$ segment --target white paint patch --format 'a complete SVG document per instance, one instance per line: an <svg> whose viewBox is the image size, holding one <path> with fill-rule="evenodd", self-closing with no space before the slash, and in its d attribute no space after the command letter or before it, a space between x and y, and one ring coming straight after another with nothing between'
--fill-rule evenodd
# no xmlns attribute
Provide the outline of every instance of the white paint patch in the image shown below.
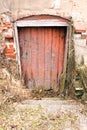
<svg viewBox="0 0 87 130"><path fill-rule="evenodd" d="M59 8L60 8L60 6L61 0L54 0L53 4L52 2L52 7L56 9Z"/></svg>

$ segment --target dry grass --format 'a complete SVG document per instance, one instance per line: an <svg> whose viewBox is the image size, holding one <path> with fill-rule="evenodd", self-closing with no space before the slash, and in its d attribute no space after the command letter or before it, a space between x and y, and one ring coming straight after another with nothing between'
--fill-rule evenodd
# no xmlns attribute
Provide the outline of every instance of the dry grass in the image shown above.
<svg viewBox="0 0 87 130"><path fill-rule="evenodd" d="M14 103L16 104L7 105L7 106L5 105L0 107L0 130L40 130L38 129L43 130L66 130L63 128L67 127L71 128L73 125L73 128L75 128L77 127L77 123L79 119L78 118L75 114L69 111L65 112L65 113L60 111L60 109L56 115L54 114L50 114L40 105L33 107L30 106L26 104L26 105L21 104L20 102L20 104ZM78 129L74 129L76 130Z"/></svg>

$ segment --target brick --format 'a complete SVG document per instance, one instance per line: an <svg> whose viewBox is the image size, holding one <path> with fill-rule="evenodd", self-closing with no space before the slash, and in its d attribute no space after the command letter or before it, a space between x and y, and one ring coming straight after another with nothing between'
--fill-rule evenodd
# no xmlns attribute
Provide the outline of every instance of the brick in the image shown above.
<svg viewBox="0 0 87 130"><path fill-rule="evenodd" d="M8 29L4 34L5 38L9 38L7 39L12 38L13 38L13 30L12 29Z"/></svg>
<svg viewBox="0 0 87 130"><path fill-rule="evenodd" d="M5 27L10 28L11 27L11 23L7 22L5 22L4 25Z"/></svg>
<svg viewBox="0 0 87 130"><path fill-rule="evenodd" d="M14 48L13 44L10 44L9 46L11 49Z"/></svg>
<svg viewBox="0 0 87 130"><path fill-rule="evenodd" d="M5 38L9 38L7 39L14 37L12 35L8 34L7 35L6 33Z"/></svg>
<svg viewBox="0 0 87 130"><path fill-rule="evenodd" d="M74 22L74 24L75 32L82 33L82 32L86 32L86 27L84 22Z"/></svg>
<svg viewBox="0 0 87 130"><path fill-rule="evenodd" d="M9 48L11 49L6 48L4 52L7 53L12 53L16 50L13 48Z"/></svg>
<svg viewBox="0 0 87 130"><path fill-rule="evenodd" d="M1 43L2 46L6 46L6 43Z"/></svg>
<svg viewBox="0 0 87 130"><path fill-rule="evenodd" d="M87 33L85 32L81 34L81 38L84 39L86 39L87 37Z"/></svg>
<svg viewBox="0 0 87 130"><path fill-rule="evenodd" d="M3 31L9 29L5 26L3 27L2 28Z"/></svg>
<svg viewBox="0 0 87 130"><path fill-rule="evenodd" d="M14 40L12 39L10 39L9 42L14 44Z"/></svg>
<svg viewBox="0 0 87 130"><path fill-rule="evenodd" d="M16 54L14 53L6 53L5 56L11 58L16 58Z"/></svg>

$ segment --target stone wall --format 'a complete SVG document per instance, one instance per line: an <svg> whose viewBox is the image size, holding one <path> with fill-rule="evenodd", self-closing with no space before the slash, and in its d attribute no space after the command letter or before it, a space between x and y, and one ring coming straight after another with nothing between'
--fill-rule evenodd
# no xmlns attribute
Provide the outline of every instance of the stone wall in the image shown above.
<svg viewBox="0 0 87 130"><path fill-rule="evenodd" d="M10 20L9 16L8 16L4 14L3 13L0 17L0 51L1 55L5 55L6 57L15 58L16 57L15 53L14 42L13 29L13 25L10 21Z"/></svg>
<svg viewBox="0 0 87 130"><path fill-rule="evenodd" d="M80 60L83 55L84 59L84 63L87 64L87 54L86 56L87 48L87 19L86 15L87 5L87 0L77 1L79 0L42 0L26 0L26 3L25 1L17 0L0 0L0 13L3 14L4 12L3 18L5 18L8 24L4 24L3 28L6 28L3 30L2 28L2 24L0 28L1 31L2 29L3 31L0 32L3 32L5 39L5 45L9 48L5 50L6 56L8 55L9 56L9 53L12 54L10 56L13 57L15 57L15 53L13 53L14 51L13 34L12 23L9 22L13 20L13 21L18 19L24 17L31 15L47 14L60 16L70 18L72 18L75 31L74 39L75 43L75 46L76 60L79 63L82 61ZM9 51L11 52L9 52L8 53L8 49L11 49ZM8 35L8 34L10 34L10 39ZM10 18L10 20L9 21L9 16Z"/></svg>
<svg viewBox="0 0 87 130"><path fill-rule="evenodd" d="M87 41L86 36L87 34L85 33L78 33L80 34L76 33L74 35L75 49L76 62L79 64L81 64L82 60L85 60L83 61L86 66L87 64Z"/></svg>

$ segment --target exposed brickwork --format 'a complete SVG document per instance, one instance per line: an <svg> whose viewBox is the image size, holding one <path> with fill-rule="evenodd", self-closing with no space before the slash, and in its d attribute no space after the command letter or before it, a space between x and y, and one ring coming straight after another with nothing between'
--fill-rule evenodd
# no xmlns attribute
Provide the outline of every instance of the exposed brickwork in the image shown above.
<svg viewBox="0 0 87 130"><path fill-rule="evenodd" d="M1 32L0 41L0 46L4 48L3 50L4 54L6 57L15 58L16 57L15 53L14 42L13 38L14 40L13 36L14 38L13 33L13 26L11 22L10 21L9 17L7 15L3 14L2 16L1 14L0 23L0 34Z"/></svg>
<svg viewBox="0 0 87 130"><path fill-rule="evenodd" d="M15 1L16 0L11 0L10 1L12 4L9 3L9 9L5 7L4 8L3 0L1 0L0 4L1 10L0 8L0 13L5 12L7 13L8 10L10 10L11 14L13 20L17 20L17 19L25 17L31 15L48 14L52 15L56 15L64 17L72 18L75 30L75 33L80 34L81 38L80 36L77 41L75 37L75 47L76 47L78 43L79 46L83 46L85 42L85 47L84 47L86 51L82 51L84 50L83 47L80 47L80 50L78 52L79 54L81 50L84 54L87 50L86 48L87 46L87 34L86 36L87 30L87 16L86 18L87 12L87 0L77 1L79 0L42 0L34 0L34 2L30 1L32 0L22 1L21 3L21 0ZM5 53L6 56L15 57L14 44L14 42L10 43L9 39L10 40L13 39L13 32L12 25L8 16L4 15L2 15L0 19L1 19L0 26L0 32L4 34L3 35L2 40L0 36L0 40L5 42L0 42L2 43L4 43ZM8 2L9 0L7 0L6 3L8 6ZM85 54L85 59L87 59L87 57ZM11 49L12 49L12 51L8 50ZM78 50L77 48L76 50Z"/></svg>

